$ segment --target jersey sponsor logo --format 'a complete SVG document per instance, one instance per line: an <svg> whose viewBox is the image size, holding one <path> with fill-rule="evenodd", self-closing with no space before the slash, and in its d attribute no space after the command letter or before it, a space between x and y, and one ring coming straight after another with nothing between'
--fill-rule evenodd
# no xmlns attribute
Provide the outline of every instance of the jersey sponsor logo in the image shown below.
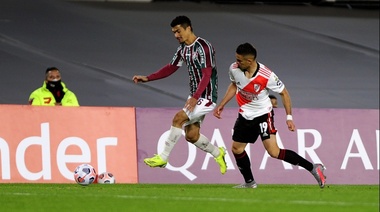
<svg viewBox="0 0 380 212"><path fill-rule="evenodd" d="M242 89L240 90L239 91L240 97L244 98L245 100L252 101L255 99L257 99L257 95L253 93L246 91Z"/></svg>

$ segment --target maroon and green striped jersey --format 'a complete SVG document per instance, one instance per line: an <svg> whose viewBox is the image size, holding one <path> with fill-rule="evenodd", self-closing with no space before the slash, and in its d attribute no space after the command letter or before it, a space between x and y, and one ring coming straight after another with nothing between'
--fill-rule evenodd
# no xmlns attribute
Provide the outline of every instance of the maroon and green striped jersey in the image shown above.
<svg viewBox="0 0 380 212"><path fill-rule="evenodd" d="M218 94L217 92L218 86L218 78L216 65L215 58L215 51L212 45L206 40L202 38L198 37L191 45L181 44L178 48L170 64L177 66L182 66L183 62L185 62L188 70L189 77L190 95L193 96L196 92L198 88L200 82L202 78L202 69L209 68L212 70L211 76L208 84L202 93L200 97L208 99L216 103Z"/></svg>

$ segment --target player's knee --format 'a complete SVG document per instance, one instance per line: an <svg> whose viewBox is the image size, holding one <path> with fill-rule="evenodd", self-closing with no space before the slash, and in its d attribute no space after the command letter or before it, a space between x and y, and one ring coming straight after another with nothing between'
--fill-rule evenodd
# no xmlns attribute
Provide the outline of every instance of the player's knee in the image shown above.
<svg viewBox="0 0 380 212"><path fill-rule="evenodd" d="M194 143L198 141L200 137L200 135L199 128L195 127L195 125L189 125L185 127L185 137L186 141L191 142L189 143Z"/></svg>
<svg viewBox="0 0 380 212"><path fill-rule="evenodd" d="M182 112L181 111L177 113L174 117L172 121L172 125L178 127L182 127L184 123L188 120L188 118L185 113L185 116L184 116Z"/></svg>
<svg viewBox="0 0 380 212"><path fill-rule="evenodd" d="M179 117L175 116L172 121L172 125L175 126L180 125L181 121L181 119Z"/></svg>
<svg viewBox="0 0 380 212"><path fill-rule="evenodd" d="M186 133L185 137L186 141L191 142L189 143L194 143L198 141L199 137L199 134L193 133Z"/></svg>
<svg viewBox="0 0 380 212"><path fill-rule="evenodd" d="M245 148L237 147L233 145L231 149L232 153L235 154L240 154L244 152Z"/></svg>
<svg viewBox="0 0 380 212"><path fill-rule="evenodd" d="M275 148L274 150L267 150L268 154L273 158L278 158L279 152L279 150L278 152Z"/></svg>

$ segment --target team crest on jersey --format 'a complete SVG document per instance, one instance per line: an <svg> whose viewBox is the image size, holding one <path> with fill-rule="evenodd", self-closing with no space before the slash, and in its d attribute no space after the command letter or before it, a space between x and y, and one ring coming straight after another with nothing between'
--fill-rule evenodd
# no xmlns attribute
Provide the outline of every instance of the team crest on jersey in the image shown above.
<svg viewBox="0 0 380 212"><path fill-rule="evenodd" d="M254 84L254 90L256 93L260 91L261 85L259 84Z"/></svg>

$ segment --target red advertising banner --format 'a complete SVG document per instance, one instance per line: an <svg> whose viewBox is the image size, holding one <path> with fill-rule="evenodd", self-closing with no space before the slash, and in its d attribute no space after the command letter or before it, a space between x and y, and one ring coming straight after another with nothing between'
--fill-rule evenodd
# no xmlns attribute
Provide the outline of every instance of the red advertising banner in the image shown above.
<svg viewBox="0 0 380 212"><path fill-rule="evenodd" d="M135 116L135 108L87 107L55 107L20 105L0 105L0 183L74 183L73 172L78 165L85 163L91 164L98 173L106 171L113 172L118 183L137 183L137 164Z"/></svg>
<svg viewBox="0 0 380 212"><path fill-rule="evenodd" d="M280 148L291 149L307 159L314 163L323 163L326 167L327 184L378 184L379 180L379 110L339 109L293 109L293 117L297 128L295 132L291 132L286 128L284 109L278 107L275 111L275 125L278 130L277 138ZM208 137L213 144L226 147L228 152L226 158L228 170L224 176L219 173L219 169L212 156L198 149L194 145L190 144L182 137L175 146L170 156L168 165L164 168L151 168L143 163L143 158L148 157L161 152L174 115L179 110L172 108L163 109L153 108L136 108L136 114L138 153L139 183L243 183L243 178L236 166L234 158L230 149L232 144L231 138L232 128L237 117L237 108L225 108L221 121L209 113L202 125L201 133ZM253 174L258 184L316 184L315 180L311 174L304 169L270 157L266 152L259 137L255 144L248 145L246 151L250 155Z"/></svg>

